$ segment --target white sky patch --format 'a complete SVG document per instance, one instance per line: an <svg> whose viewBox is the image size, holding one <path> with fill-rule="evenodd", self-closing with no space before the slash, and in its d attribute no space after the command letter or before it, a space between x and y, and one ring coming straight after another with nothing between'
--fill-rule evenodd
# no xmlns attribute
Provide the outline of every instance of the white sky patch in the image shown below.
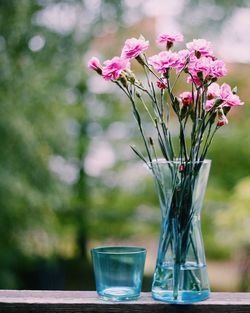
<svg viewBox="0 0 250 313"><path fill-rule="evenodd" d="M130 9L123 12L123 19L127 26L130 26L134 24L139 21L141 17L140 6L143 4L144 0L125 0L126 4L126 6Z"/></svg>
<svg viewBox="0 0 250 313"><path fill-rule="evenodd" d="M233 62L250 63L250 8L238 8L235 12L230 20L225 24L224 29L218 43L218 50L222 56L225 61L229 62Z"/></svg>
<svg viewBox="0 0 250 313"><path fill-rule="evenodd" d="M88 1L90 0L85 0L84 3L85 5L88 9L89 10L94 12L98 9L101 4L101 0L94 0Z"/></svg>
<svg viewBox="0 0 250 313"><path fill-rule="evenodd" d="M56 4L53 4L49 5L44 9L39 12L36 16L35 21L37 24L46 26L50 29L59 33L66 34L72 31L76 25L79 9L80 8L76 5L72 5L67 3L60 3Z"/></svg>
<svg viewBox="0 0 250 313"><path fill-rule="evenodd" d="M135 8L141 5L144 1L145 0L125 0L127 6L131 8Z"/></svg>
<svg viewBox="0 0 250 313"><path fill-rule="evenodd" d="M37 36L34 36L29 40L28 45L30 50L34 52L38 52L39 51L43 48L45 44L45 40L44 36L40 35L35 35Z"/></svg>
<svg viewBox="0 0 250 313"><path fill-rule="evenodd" d="M61 180L68 184L73 184L76 180L78 176L78 171L77 167L73 164L66 161L62 156L56 155L57 156L52 156L49 161L49 167L51 171L58 175Z"/></svg>
<svg viewBox="0 0 250 313"><path fill-rule="evenodd" d="M160 0L149 0L144 2L144 11L146 15L151 16L155 16L157 17L156 24L156 32L157 34L165 31L181 31L180 27L177 22L176 20L176 16L178 16L181 12L183 8L184 2L184 0L177 0L179 1L173 0L164 1Z"/></svg>
<svg viewBox="0 0 250 313"><path fill-rule="evenodd" d="M142 184L145 179L145 177L149 177L150 174L146 166L145 167L141 161L137 162L132 163L134 164L129 164L120 174L120 176L118 180L119 185L125 190L132 192L138 190L136 189L140 187L138 186Z"/></svg>
<svg viewBox="0 0 250 313"><path fill-rule="evenodd" d="M121 139L123 140L129 136L130 129L126 123L120 122L112 122L108 128L107 132L107 136L111 139L115 140L119 140Z"/></svg>
<svg viewBox="0 0 250 313"><path fill-rule="evenodd" d="M112 85L110 81L107 81L105 80L101 77L95 73L92 74L94 75L90 77L88 81L88 87L90 92L96 94L111 93L112 87Z"/></svg>
<svg viewBox="0 0 250 313"><path fill-rule="evenodd" d="M95 176L96 177L101 175L102 171L103 171L110 168L114 165L116 159L115 154L111 145L107 142L103 141L103 139L95 139L97 140L93 140L89 149L89 152L84 161L84 167L87 174L91 176Z"/></svg>

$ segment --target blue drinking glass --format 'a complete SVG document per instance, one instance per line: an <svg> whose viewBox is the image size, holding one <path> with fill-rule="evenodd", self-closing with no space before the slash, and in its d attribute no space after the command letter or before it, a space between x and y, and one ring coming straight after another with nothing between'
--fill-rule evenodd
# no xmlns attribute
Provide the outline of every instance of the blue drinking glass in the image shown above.
<svg viewBox="0 0 250 313"><path fill-rule="evenodd" d="M140 294L143 276L146 253L146 248L119 246L114 246L112 247L102 247L91 249L92 260L94 269L96 284L96 290L101 299L108 301L125 301L134 300L138 298Z"/></svg>

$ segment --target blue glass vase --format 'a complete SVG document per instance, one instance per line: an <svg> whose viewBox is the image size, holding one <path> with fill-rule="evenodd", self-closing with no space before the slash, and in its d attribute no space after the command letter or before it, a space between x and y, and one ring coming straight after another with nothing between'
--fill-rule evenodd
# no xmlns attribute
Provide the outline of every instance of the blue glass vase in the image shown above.
<svg viewBox="0 0 250 313"><path fill-rule="evenodd" d="M176 161L155 160L150 167L154 176L162 214L162 219L158 253L152 287L152 295L154 299L166 302L180 304L187 304L207 299L210 292L206 264L203 242L200 223L200 215L209 174L211 161L205 160L202 162L186 162Z"/></svg>

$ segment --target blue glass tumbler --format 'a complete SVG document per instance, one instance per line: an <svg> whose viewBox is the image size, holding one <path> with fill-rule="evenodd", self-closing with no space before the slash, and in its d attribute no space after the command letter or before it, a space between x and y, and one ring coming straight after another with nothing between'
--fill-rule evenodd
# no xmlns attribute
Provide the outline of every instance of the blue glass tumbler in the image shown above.
<svg viewBox="0 0 250 313"><path fill-rule="evenodd" d="M112 247L102 247L91 249L92 260L94 269L96 284L96 290L101 299L108 301L125 301L134 300L138 298L140 294L143 276L146 253L146 248L119 246L114 246Z"/></svg>

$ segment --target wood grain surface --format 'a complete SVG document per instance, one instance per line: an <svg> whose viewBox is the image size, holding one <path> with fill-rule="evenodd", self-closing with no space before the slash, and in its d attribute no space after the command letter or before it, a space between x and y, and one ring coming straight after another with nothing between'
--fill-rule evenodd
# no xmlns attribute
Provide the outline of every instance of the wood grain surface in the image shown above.
<svg viewBox="0 0 250 313"><path fill-rule="evenodd" d="M142 293L140 298L136 301L117 303L106 302L99 299L95 292L77 291L52 291L0 290L0 313L25 313L58 313L83 313L87 312L92 313L133 313L199 313L250 313L250 293L212 293L210 299L190 305L173 305L153 300L150 293Z"/></svg>

